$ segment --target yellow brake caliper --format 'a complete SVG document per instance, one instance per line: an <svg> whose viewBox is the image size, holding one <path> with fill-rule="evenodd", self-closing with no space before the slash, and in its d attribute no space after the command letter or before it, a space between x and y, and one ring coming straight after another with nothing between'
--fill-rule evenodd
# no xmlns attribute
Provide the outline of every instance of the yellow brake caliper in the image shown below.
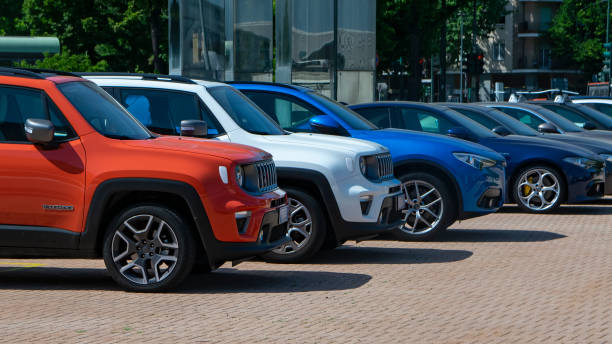
<svg viewBox="0 0 612 344"><path fill-rule="evenodd" d="M523 196L528 196L531 192L532 188L528 185L523 185L522 189L523 193ZM533 184L533 177L528 177L528 182L531 184Z"/></svg>

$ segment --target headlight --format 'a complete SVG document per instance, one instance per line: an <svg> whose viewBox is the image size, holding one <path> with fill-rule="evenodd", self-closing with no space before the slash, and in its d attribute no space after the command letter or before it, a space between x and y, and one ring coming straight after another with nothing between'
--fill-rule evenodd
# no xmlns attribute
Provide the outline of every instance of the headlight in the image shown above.
<svg viewBox="0 0 612 344"><path fill-rule="evenodd" d="M612 154L600 154L601 157L608 162L611 162L612 164Z"/></svg>
<svg viewBox="0 0 612 344"><path fill-rule="evenodd" d="M586 169L601 167L601 163L595 160L587 158L579 157L567 157L569 158L564 158L563 161L567 162Z"/></svg>
<svg viewBox="0 0 612 344"><path fill-rule="evenodd" d="M243 187L244 183L244 171L242 167L243 166L237 165L235 171L235 175L237 184L241 187Z"/></svg>
<svg viewBox="0 0 612 344"><path fill-rule="evenodd" d="M366 158L364 157L360 157L359 160L359 167L361 172L365 177L367 174L367 169Z"/></svg>
<svg viewBox="0 0 612 344"><path fill-rule="evenodd" d="M453 153L454 156L459 160L477 169L481 169L491 167L496 165L496 161L489 159L479 155L467 153Z"/></svg>

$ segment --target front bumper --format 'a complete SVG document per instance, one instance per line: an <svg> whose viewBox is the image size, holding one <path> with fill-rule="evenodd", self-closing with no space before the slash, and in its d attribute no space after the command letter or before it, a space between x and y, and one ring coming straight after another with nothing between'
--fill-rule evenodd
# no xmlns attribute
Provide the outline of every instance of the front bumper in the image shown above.
<svg viewBox="0 0 612 344"><path fill-rule="evenodd" d="M383 199L380 207L376 212L377 219L375 223L369 222L352 222L341 219L332 219L332 223L334 228L337 241L340 242L370 237L384 233L389 232L393 229L399 227L403 223L402 219L403 215L402 210L405 205L405 197L400 187L400 191L391 193Z"/></svg>
<svg viewBox="0 0 612 344"><path fill-rule="evenodd" d="M566 173L568 189L567 200L568 203L573 203L594 200L604 197L605 192L610 190L606 186L606 175L605 168L597 169L586 169L572 164L566 163L563 166Z"/></svg>
<svg viewBox="0 0 612 344"><path fill-rule="evenodd" d="M499 163L492 167L479 170L473 168L469 166L461 166L461 170L454 173L461 191L463 208L460 212L458 218L463 219L484 215L495 212L501 208L504 202L506 194L505 168Z"/></svg>

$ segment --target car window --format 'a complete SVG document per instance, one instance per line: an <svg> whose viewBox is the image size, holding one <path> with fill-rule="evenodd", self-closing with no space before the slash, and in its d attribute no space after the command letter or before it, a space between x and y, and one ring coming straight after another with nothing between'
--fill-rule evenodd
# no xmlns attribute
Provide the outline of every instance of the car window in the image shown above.
<svg viewBox="0 0 612 344"><path fill-rule="evenodd" d="M611 117L612 117L612 106L611 104L597 103L586 103L583 105L587 105L593 108L598 111L603 113Z"/></svg>
<svg viewBox="0 0 612 344"><path fill-rule="evenodd" d="M208 92L227 113L237 125L249 133L261 135L284 135L285 133L279 125L275 121L253 102L249 98L232 87L228 86L215 86L207 88Z"/></svg>
<svg viewBox="0 0 612 344"><path fill-rule="evenodd" d="M242 90L243 93L263 110L284 129L291 131L312 131L308 122L311 118L325 114L307 103L295 97L268 92Z"/></svg>
<svg viewBox="0 0 612 344"><path fill-rule="evenodd" d="M589 119L576 111L565 107L552 105L541 105L545 108L552 111L569 120L579 127L583 128L587 121L589 123Z"/></svg>
<svg viewBox="0 0 612 344"><path fill-rule="evenodd" d="M103 90L92 82L75 81L71 82L62 83L56 86L62 93L72 104L88 123L99 133L109 138L127 140L143 140L153 137L151 133L116 101L116 100Z"/></svg>
<svg viewBox="0 0 612 344"><path fill-rule="evenodd" d="M121 89L120 94L121 102L132 115L153 132L166 135L180 135L180 123L184 120L202 120L206 121L209 129L209 135L217 135L222 131L219 124L204 106L200 104L195 94L188 93L155 89Z"/></svg>
<svg viewBox="0 0 612 344"><path fill-rule="evenodd" d="M54 141L60 142L72 139L77 136L63 115L56 106L42 91L15 87L0 87L0 141L15 142L28 142L25 133L24 127L26 119L43 119L50 120L53 124L55 128Z"/></svg>
<svg viewBox="0 0 612 344"><path fill-rule="evenodd" d="M546 122L535 115L527 111L521 109L502 107L496 107L496 109L505 113L525 124L534 129L537 130L539 125Z"/></svg>
<svg viewBox="0 0 612 344"><path fill-rule="evenodd" d="M454 123L440 115L425 110L408 108L400 108L400 119L402 124L401 128L405 129L422 131L432 133L442 134L446 135L449 129L457 126Z"/></svg>
<svg viewBox="0 0 612 344"><path fill-rule="evenodd" d="M501 126L501 124L478 112L463 108L452 108L453 110L458 112L466 116L484 126L490 130L494 129L496 127Z"/></svg>
<svg viewBox="0 0 612 344"><path fill-rule="evenodd" d="M362 108L354 109L354 111L358 113L369 121L376 125L377 127L382 128L387 128L391 127L390 112L388 108L382 107L374 107L370 108Z"/></svg>

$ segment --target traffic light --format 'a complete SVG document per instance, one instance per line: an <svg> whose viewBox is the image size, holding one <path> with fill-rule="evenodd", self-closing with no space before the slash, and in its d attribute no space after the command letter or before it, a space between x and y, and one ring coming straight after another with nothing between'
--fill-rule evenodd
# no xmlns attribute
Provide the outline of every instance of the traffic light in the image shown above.
<svg viewBox="0 0 612 344"><path fill-rule="evenodd" d="M475 74L480 75L484 73L484 54L482 53L478 53L477 55L476 53L475 63L476 65L475 70Z"/></svg>

